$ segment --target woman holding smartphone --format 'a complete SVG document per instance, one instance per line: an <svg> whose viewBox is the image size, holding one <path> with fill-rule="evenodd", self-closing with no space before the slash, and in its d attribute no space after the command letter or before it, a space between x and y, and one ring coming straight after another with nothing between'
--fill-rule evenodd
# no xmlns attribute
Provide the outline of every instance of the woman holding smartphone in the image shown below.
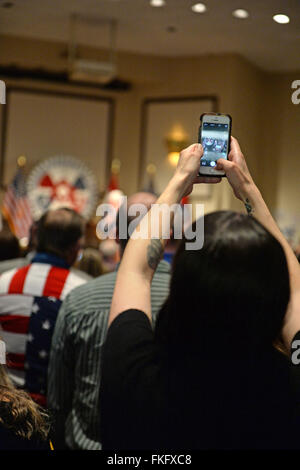
<svg viewBox="0 0 300 470"><path fill-rule="evenodd" d="M228 160L219 159L216 169L224 171L235 195L245 204L246 214L222 211L206 215L204 219L204 244L202 250L185 250L184 239L174 261L169 297L162 309L154 333L151 327L150 287L153 274L162 255L166 241L164 237L173 221L160 217L158 237L151 238L152 208L140 223L140 229L148 227L148 239L129 239L118 273L109 319L109 329L104 347L101 389L101 409L102 443L104 449L192 449L293 448L298 446L294 431L296 424L295 406L300 389L298 366L292 364L290 357L292 341L300 338L300 267L294 253L278 228L250 174L237 140L232 137ZM195 144L182 151L175 174L157 202L163 211L191 192L194 183L217 183L220 178L197 177L203 152L201 144ZM279 339L283 342L286 354L279 352L274 345ZM296 398L291 387L291 377L296 391Z"/></svg>

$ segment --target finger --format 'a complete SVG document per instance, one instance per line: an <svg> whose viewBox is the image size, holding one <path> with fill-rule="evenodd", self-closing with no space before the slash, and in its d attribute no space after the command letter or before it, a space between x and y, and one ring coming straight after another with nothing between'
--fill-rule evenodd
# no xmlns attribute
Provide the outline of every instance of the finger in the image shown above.
<svg viewBox="0 0 300 470"><path fill-rule="evenodd" d="M230 147L230 152L228 156L228 157L230 156L229 160L231 160L232 156L234 155L241 154L242 152L239 144L237 139L235 137L231 136Z"/></svg>
<svg viewBox="0 0 300 470"><path fill-rule="evenodd" d="M234 165L233 162L226 160L222 158L219 158L217 161L216 169L218 170L229 171L233 166Z"/></svg>
<svg viewBox="0 0 300 470"><path fill-rule="evenodd" d="M199 143L195 143L193 144L192 144L186 148L182 150L182 152L187 153L194 153L198 151L200 151L202 155L203 151L203 148L201 144Z"/></svg>

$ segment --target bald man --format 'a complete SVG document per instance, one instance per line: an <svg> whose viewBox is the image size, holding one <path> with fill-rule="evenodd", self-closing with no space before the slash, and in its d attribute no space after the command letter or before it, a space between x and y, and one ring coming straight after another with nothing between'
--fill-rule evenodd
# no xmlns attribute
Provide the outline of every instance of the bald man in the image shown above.
<svg viewBox="0 0 300 470"><path fill-rule="evenodd" d="M1 335L7 346L9 374L15 385L28 391L34 400L41 405L46 406L47 380L47 373L51 341L58 311L65 296L74 288L86 282L83 278L70 271L71 266L75 261L83 239L85 227L84 219L73 210L65 208L46 212L38 222L37 231L37 251L30 264L4 272L0 277L0 319Z"/></svg>
<svg viewBox="0 0 300 470"><path fill-rule="evenodd" d="M55 417L55 423L54 448L101 450L100 425L100 404L99 400L101 349L105 339L110 308L117 271L101 276L74 290L67 296L60 309L53 337L48 375L48 404ZM152 316L154 324L158 313L168 294L170 275L170 265L165 261L161 261L154 276L151 290ZM128 238L119 233L119 220L123 210L128 231L129 224L131 229L138 223L138 217L128 216L128 210L122 205L117 218L117 240L120 244L121 257L125 249ZM152 204L156 202L156 197L152 194L143 192L132 195L127 202L127 209L132 208L133 204L143 204L146 210L150 209Z"/></svg>

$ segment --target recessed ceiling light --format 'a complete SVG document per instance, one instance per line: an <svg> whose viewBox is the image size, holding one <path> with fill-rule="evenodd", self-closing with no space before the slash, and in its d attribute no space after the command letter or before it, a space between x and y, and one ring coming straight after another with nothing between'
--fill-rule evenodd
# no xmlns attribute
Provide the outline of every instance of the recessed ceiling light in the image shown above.
<svg viewBox="0 0 300 470"><path fill-rule="evenodd" d="M287 15L281 14L277 14L273 16L273 20L278 23L282 24L286 24L289 23L290 19Z"/></svg>
<svg viewBox="0 0 300 470"><path fill-rule="evenodd" d="M247 10L243 9L237 9L232 12L232 14L233 16L239 19L245 19L249 17L249 14Z"/></svg>
<svg viewBox="0 0 300 470"><path fill-rule="evenodd" d="M191 7L191 8L193 12L198 13L204 13L207 9L205 4L201 3L197 3L195 4Z"/></svg>
<svg viewBox="0 0 300 470"><path fill-rule="evenodd" d="M150 3L151 6L156 7L161 7L165 5L165 0L151 0Z"/></svg>

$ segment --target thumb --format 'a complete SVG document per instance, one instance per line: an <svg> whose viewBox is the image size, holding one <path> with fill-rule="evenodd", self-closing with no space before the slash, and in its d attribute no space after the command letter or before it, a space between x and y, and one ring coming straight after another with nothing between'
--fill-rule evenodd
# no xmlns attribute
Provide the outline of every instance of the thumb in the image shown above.
<svg viewBox="0 0 300 470"><path fill-rule="evenodd" d="M220 157L217 161L216 169L225 171L225 173L231 169L233 165L231 164L233 163L225 159L221 158Z"/></svg>

